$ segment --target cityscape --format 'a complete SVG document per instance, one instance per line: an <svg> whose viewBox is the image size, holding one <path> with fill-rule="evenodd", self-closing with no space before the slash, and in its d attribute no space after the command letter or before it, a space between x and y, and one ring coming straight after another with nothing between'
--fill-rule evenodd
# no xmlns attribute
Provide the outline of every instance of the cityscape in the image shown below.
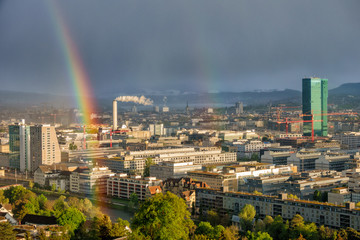
<svg viewBox="0 0 360 240"><path fill-rule="evenodd" d="M276 0L270 2L250 1L184 1L172 2L108 1L34 0L25 2L18 0L0 0L0 162L0 240L138 240L145 239L170 240L174 239L203 240L353 240L360 239L360 85L359 75L360 53L357 45L360 34L358 12L360 1L342 2L330 0L291 2Z"/></svg>

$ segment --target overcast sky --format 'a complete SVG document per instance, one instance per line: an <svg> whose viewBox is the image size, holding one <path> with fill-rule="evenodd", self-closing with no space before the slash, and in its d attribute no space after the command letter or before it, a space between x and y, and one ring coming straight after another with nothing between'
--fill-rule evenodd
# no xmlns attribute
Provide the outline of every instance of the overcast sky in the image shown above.
<svg viewBox="0 0 360 240"><path fill-rule="evenodd" d="M261 89L301 89L301 78L305 76L314 76L328 78L331 89L347 82L360 82L360 0L354 0L250 0L246 1L238 0L156 0L148 1L126 0L60 0L56 5L67 25L80 54L96 94L132 93L169 90L211 92L216 91L243 91ZM71 90L71 81L67 76L66 60L58 38L56 34L57 28L51 8L55 5L46 0L0 0L0 77L1 89L68 94Z"/></svg>

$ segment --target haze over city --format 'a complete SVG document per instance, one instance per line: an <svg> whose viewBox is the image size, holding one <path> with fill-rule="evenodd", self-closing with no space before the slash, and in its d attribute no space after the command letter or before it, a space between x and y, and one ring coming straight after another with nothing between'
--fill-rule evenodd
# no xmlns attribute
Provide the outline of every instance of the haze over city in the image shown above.
<svg viewBox="0 0 360 240"><path fill-rule="evenodd" d="M77 95L76 91L69 91L72 87L72 83L67 74L67 61L59 34L59 21L62 21L79 54L95 95L134 93L156 93L160 91L189 92L210 92L231 91L236 92L257 90L282 89L286 88L301 90L301 78L307 76L328 77L330 90L344 83L359 81L360 50L358 46L360 39L359 16L360 2L356 0L343 1L325 0L288 1L284 0L262 1L230 1L224 2L209 0L189 1L116 1L70 0L54 1L34 0L30 1L12 0L0 0L0 75L1 89L64 95Z"/></svg>

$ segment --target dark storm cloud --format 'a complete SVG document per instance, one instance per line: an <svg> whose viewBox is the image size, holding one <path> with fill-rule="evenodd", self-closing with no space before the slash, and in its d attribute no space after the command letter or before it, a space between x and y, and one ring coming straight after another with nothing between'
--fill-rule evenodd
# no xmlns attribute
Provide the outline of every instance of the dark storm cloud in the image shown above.
<svg viewBox="0 0 360 240"><path fill-rule="evenodd" d="M360 5L358 0L339 1L331 0L317 0L294 1L284 0L262 1L258 0L240 1L191 0L177 1L130 1L61 0L57 4L78 48L97 94L112 92L136 91L149 89L156 90L177 89L189 91L225 90L238 91L254 89L285 88L300 89L300 78L311 75L329 78L330 86L335 87L343 82L359 82L360 49L357 45L360 40L360 18L358 12ZM46 0L23 1L19 0L0 1L0 82L5 89L23 88L30 91L45 91L66 93L70 85L66 72L63 55L57 38L55 26L51 19L51 12Z"/></svg>

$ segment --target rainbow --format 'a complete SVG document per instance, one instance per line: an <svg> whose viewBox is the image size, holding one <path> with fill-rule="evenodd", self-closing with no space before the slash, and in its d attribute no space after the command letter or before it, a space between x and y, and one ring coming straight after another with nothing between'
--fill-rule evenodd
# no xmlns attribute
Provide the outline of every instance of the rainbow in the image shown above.
<svg viewBox="0 0 360 240"><path fill-rule="evenodd" d="M87 126L97 123L91 119L91 114L96 112L96 104L94 100L93 89L92 89L90 80L87 74L83 64L82 60L75 44L71 37L70 31L65 22L60 12L55 0L51 1L45 1L49 3L50 11L54 14L51 14L55 26L57 38L59 41L66 62L66 66L68 78L71 82L74 96L76 96L76 100L77 106L80 111L83 115L81 120L82 124Z"/></svg>

